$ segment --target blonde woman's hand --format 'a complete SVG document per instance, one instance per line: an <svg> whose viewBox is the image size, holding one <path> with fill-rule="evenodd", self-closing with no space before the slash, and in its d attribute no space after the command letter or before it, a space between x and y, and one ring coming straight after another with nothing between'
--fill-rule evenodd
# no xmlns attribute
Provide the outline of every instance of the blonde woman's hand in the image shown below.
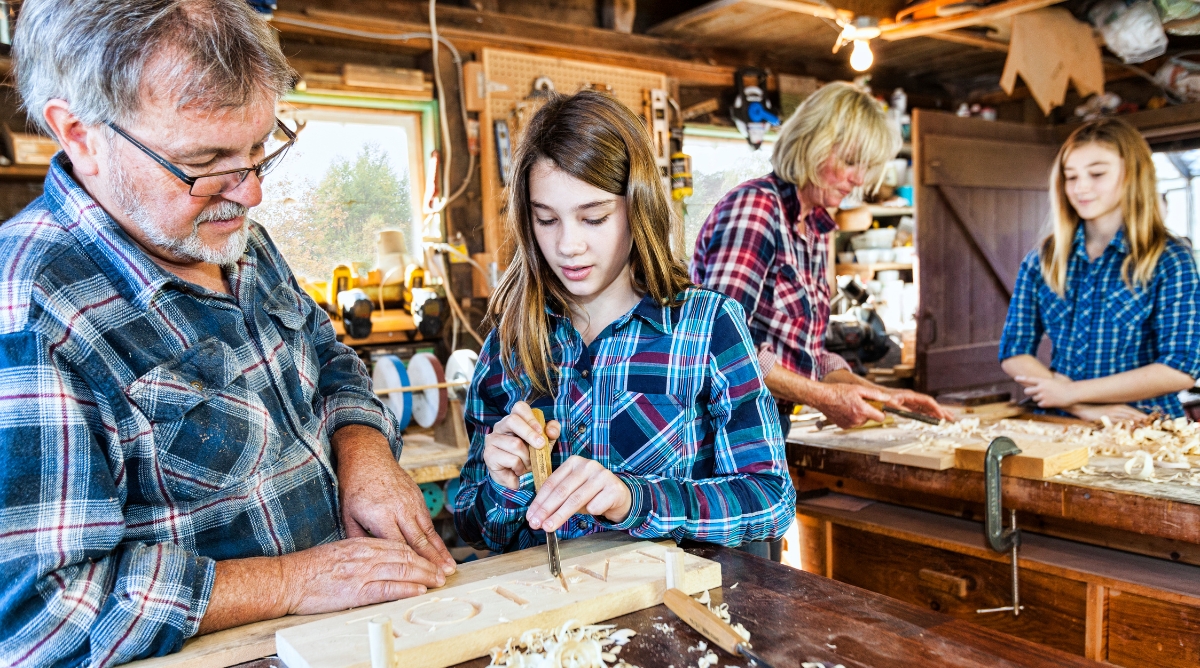
<svg viewBox="0 0 1200 668"><path fill-rule="evenodd" d="M509 414L497 422L485 439L484 461L491 477L496 483L509 489L518 489L520 477L531 470L529 447L553 447L560 434L560 423L556 420L549 421L546 426L546 436L550 437L548 443L527 402L517 402Z"/></svg>

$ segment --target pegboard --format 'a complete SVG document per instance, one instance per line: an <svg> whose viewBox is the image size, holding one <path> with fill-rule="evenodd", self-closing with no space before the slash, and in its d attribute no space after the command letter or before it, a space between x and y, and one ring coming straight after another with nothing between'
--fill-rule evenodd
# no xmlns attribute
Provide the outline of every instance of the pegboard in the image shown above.
<svg viewBox="0 0 1200 668"><path fill-rule="evenodd" d="M481 162L485 246L487 253L496 255L501 247L500 212L505 195L498 170L493 120L509 120L511 142L515 148L521 128L540 106L540 100L530 96L537 78L545 77L552 81L557 93L572 94L589 85L610 92L638 116L642 116L643 92L648 89L664 89L668 86L665 73L611 66L513 51L485 48L482 54L482 61L487 87L485 111L481 114L481 132L483 136Z"/></svg>
<svg viewBox="0 0 1200 668"><path fill-rule="evenodd" d="M494 119L502 118L510 114L517 102L529 97L536 79L543 77L550 78L557 92L570 94L590 85L610 86L612 94L637 114L641 114L643 89L666 88L666 74L647 71L601 65L503 50L484 49L483 61L488 88L488 108Z"/></svg>

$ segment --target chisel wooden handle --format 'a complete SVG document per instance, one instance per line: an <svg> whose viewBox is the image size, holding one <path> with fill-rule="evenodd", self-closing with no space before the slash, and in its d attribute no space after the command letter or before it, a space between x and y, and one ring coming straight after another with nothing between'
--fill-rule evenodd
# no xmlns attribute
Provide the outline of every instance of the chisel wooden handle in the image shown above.
<svg viewBox="0 0 1200 668"><path fill-rule="evenodd" d="M704 605L694 599L681 590L672 588L665 591L664 604L683 621L696 630L713 643L735 656L739 656L738 645L745 641L726 623Z"/></svg>
<svg viewBox="0 0 1200 668"><path fill-rule="evenodd" d="M531 457L532 471L534 476L535 490L540 490L544 482L549 476L551 472L551 454L548 439L545 434L546 423L543 410L535 408L531 410L541 429L541 434L546 441L547 445L541 448L529 447Z"/></svg>

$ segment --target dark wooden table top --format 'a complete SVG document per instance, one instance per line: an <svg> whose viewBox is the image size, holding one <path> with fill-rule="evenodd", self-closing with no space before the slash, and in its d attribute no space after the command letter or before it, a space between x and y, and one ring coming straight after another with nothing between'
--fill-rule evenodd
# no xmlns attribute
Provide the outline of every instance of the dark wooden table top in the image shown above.
<svg viewBox="0 0 1200 668"><path fill-rule="evenodd" d="M715 601L727 602L734 621L742 622L752 634L751 646L775 668L798 668L802 662L822 662L831 668L839 663L848 668L970 668L1099 666L1103 665L828 579L762 559L735 550L714 546L688 548L689 552L722 563L724 588L713 591ZM607 622L639 632L622 650L620 658L642 668L693 667L701 653L687 651L705 638L678 619L667 607L660 605ZM750 666L747 660L713 648L720 658L720 666ZM484 668L487 658L460 664L460 668ZM665 623L673 630L665 633L654 626Z"/></svg>

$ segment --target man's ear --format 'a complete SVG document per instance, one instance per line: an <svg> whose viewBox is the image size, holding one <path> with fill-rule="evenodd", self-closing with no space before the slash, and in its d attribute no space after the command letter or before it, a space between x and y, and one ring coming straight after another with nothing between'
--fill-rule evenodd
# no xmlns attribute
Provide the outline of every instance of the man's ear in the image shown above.
<svg viewBox="0 0 1200 668"><path fill-rule="evenodd" d="M71 112L68 103L61 99L52 99L46 103L43 112L44 117L60 145L71 161L73 170L79 175L94 176L98 173L98 143L100 133L87 126Z"/></svg>

